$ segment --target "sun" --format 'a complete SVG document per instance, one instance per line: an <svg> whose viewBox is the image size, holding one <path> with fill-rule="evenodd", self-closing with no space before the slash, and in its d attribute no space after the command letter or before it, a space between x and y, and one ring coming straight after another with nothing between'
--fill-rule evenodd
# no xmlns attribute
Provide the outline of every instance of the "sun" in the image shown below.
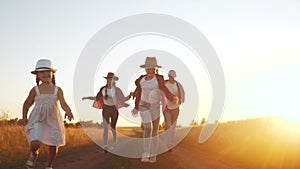
<svg viewBox="0 0 300 169"><path fill-rule="evenodd" d="M288 124L294 126L294 125L300 127L300 111L299 114L288 114L283 116L283 120Z"/></svg>
<svg viewBox="0 0 300 169"><path fill-rule="evenodd" d="M286 117L278 116L280 117L273 118L272 121L272 129L278 134L290 141L295 140L300 140L300 120L298 117L300 116L284 116Z"/></svg>

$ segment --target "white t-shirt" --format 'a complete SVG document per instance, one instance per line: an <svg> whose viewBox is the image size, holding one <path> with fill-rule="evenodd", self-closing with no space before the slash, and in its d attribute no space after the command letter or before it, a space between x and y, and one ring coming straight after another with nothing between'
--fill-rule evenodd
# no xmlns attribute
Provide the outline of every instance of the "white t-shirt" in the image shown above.
<svg viewBox="0 0 300 169"><path fill-rule="evenodd" d="M157 79L154 76L152 79L148 80L144 79L147 77L145 77L141 79L140 83L142 90L141 96L141 100L148 103L156 103L160 101L160 92Z"/></svg>
<svg viewBox="0 0 300 169"><path fill-rule="evenodd" d="M103 100L105 105L111 106L115 105L116 101L116 94L115 87L110 88L112 89L105 88L102 90L102 94L104 97L105 98L106 93L108 95L107 99L104 99ZM107 90L107 93L104 91Z"/></svg>
<svg viewBox="0 0 300 169"><path fill-rule="evenodd" d="M179 93L176 81L174 84L173 84L168 81L166 84L166 86L173 95L178 96L179 96ZM179 107L181 105L177 104L174 103L168 99L167 100L167 105L169 109L175 109Z"/></svg>

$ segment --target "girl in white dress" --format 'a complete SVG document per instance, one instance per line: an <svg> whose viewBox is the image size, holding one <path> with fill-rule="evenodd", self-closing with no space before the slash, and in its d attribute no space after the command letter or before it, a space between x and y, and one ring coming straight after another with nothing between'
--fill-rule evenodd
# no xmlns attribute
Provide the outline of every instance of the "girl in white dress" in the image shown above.
<svg viewBox="0 0 300 169"><path fill-rule="evenodd" d="M56 156L58 151L58 147L65 145L65 132L63 119L58 106L58 100L62 108L66 112L65 117L67 117L70 122L73 118L73 115L69 107L64 98L63 92L61 88L55 85L55 79L54 74L57 70L52 68L51 60L45 59L40 59L37 63L35 70L30 73L37 75L36 76L36 81L37 85L31 89L29 94L23 105L23 118L19 122L20 125L26 125L25 129L30 145L31 152L29 158L26 163L26 167L29 169L32 169L35 165L39 152L40 145L44 144L49 146L48 160L46 165L46 169L52 169L52 164ZM32 110L28 119L27 116L30 107L32 106L35 101L35 106ZM39 84L41 80L42 84Z"/></svg>

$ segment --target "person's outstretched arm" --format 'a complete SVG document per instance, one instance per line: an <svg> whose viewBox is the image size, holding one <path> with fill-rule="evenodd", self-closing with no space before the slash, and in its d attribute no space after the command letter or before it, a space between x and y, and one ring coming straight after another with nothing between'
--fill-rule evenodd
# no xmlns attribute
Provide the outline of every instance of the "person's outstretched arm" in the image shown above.
<svg viewBox="0 0 300 169"><path fill-rule="evenodd" d="M88 99L91 100L96 100L96 97L94 96L86 96L88 97L83 97L82 100Z"/></svg>

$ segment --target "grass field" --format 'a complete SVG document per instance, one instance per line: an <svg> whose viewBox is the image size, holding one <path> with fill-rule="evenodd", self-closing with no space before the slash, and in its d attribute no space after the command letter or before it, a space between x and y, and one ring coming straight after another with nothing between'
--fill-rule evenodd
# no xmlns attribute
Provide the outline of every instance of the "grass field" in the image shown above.
<svg viewBox="0 0 300 169"><path fill-rule="evenodd" d="M25 128L17 125L1 125L0 128L0 169L6 169L24 165L24 164L28 157L30 149L25 132ZM67 146L60 147L59 152L62 153L67 152L75 148L79 149L93 144L93 143L86 134L82 128L79 127L75 128L66 128L66 138ZM41 146L39 158L42 159L46 159L47 153L47 146Z"/></svg>
<svg viewBox="0 0 300 169"><path fill-rule="evenodd" d="M293 125L276 118L262 118L260 119L255 119L225 123L221 123L211 138L203 144L199 144L197 141L202 127L198 126L193 128L188 135L180 144L185 144L189 146L211 152L229 161L236 162L243 165L246 168L284 168L295 169L300 168L300 129L299 125ZM18 167L24 165L29 153L29 148L26 136L25 135L24 128L16 125L0 125L0 168L3 169ZM59 149L59 154L84 150L90 147L95 147L95 145L89 138L81 127L68 127L66 130L66 139L67 145ZM120 127L117 130L128 136L135 137L141 137L142 130L140 128ZM43 146L40 152L40 159L46 159L47 150L45 146ZM122 157L119 162L122 163Z"/></svg>
<svg viewBox="0 0 300 169"><path fill-rule="evenodd" d="M189 135L189 139L185 139L186 144L192 145L199 148L214 152L230 161L235 161L242 164L248 168L258 168L273 169L277 168L284 169L296 169L300 168L300 125L291 124L279 118L263 118L259 119L256 119L224 123L219 125L213 136L205 143L200 145L192 140L198 138L201 128L194 128Z"/></svg>

